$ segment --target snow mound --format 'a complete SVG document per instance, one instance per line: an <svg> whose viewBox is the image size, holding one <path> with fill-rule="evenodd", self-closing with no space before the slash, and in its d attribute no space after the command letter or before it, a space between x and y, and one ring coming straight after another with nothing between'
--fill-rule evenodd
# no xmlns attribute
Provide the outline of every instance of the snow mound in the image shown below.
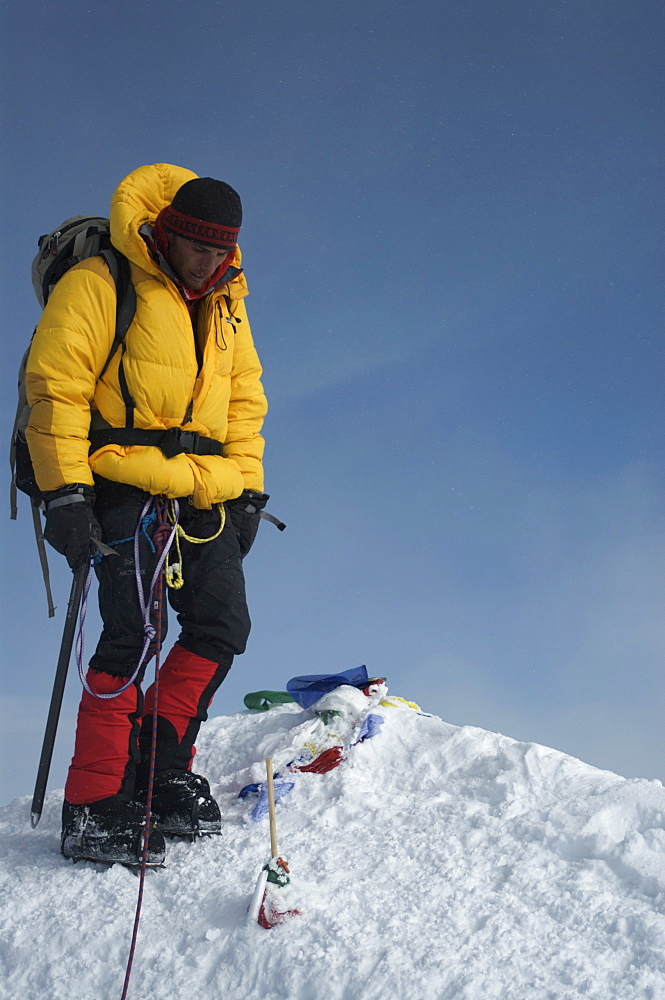
<svg viewBox="0 0 665 1000"><path fill-rule="evenodd" d="M266 755L282 768L315 736L319 717L294 705L214 719L204 727L195 767L209 777L225 818L224 836L193 843L169 841L166 869L148 873L129 997L156 1000L533 1000L662 1000L665 996L665 791L660 781L630 780L592 767L559 752L467 726L455 727L393 699L370 707L384 719L378 734L354 746L345 732L346 758L334 771L293 774L294 787L277 806L278 843L293 872L289 898L303 913L270 930L248 923L246 914L257 876L271 854L267 819L251 820L252 801L237 796L245 785L263 780ZM19 798L0 811L2 924L0 936L0 997L14 1000L110 1000L121 996L139 880L125 868L70 863L59 856L60 791L48 794L41 824L34 832L29 825L30 797Z"/></svg>

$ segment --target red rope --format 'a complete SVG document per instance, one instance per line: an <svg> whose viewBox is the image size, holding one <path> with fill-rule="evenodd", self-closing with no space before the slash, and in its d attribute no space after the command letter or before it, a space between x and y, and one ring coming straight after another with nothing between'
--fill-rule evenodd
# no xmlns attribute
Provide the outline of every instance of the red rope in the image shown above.
<svg viewBox="0 0 665 1000"><path fill-rule="evenodd" d="M157 734L157 720L161 647L162 641L162 625L164 578L164 570L156 583L154 595L154 605L156 609L156 641L154 687L154 700L152 716L152 724L151 747L148 784L138 896L133 929L121 1000L126 1000L131 975L141 913L151 827L153 786L155 769ZM166 503L160 504L156 499L157 515L157 527L152 538L158 558L162 551L171 529L167 517L168 508Z"/></svg>

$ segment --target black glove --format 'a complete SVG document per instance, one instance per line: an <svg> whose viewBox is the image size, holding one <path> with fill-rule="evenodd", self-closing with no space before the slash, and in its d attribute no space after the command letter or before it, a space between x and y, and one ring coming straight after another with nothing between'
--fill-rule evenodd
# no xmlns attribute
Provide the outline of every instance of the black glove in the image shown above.
<svg viewBox="0 0 665 1000"><path fill-rule="evenodd" d="M79 484L72 484L61 489L43 494L46 507L46 523L44 537L57 551L65 556L70 567L74 571L80 568L87 560L90 554L91 539L101 539L101 529L93 511L95 495L92 487Z"/></svg>
<svg viewBox="0 0 665 1000"><path fill-rule="evenodd" d="M246 489L240 496L225 503L226 508L239 542L241 558L245 557L251 548L257 534L260 518L259 511L264 508L269 498L268 494Z"/></svg>

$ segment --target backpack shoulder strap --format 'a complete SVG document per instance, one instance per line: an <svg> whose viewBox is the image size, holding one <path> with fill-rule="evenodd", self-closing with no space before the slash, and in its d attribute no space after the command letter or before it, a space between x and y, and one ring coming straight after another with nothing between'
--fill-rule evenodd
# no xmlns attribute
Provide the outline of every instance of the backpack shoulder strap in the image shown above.
<svg viewBox="0 0 665 1000"><path fill-rule="evenodd" d="M122 347L124 352L124 340L136 310L136 294L131 278L131 269L128 259L112 246L109 250L102 250L100 254L106 262L116 285L117 295L116 324L115 334L110 352L98 378L103 376L118 349ZM133 427L134 419L135 401L130 393L121 356L118 371L118 377L126 414L125 427Z"/></svg>
<svg viewBox="0 0 665 1000"><path fill-rule="evenodd" d="M136 309L136 294L131 278L131 271L128 259L112 246L110 249L102 250L99 255L104 259L114 280L117 292L116 326L114 338L109 355L100 373L99 378L103 376L115 354L122 344L133 319Z"/></svg>

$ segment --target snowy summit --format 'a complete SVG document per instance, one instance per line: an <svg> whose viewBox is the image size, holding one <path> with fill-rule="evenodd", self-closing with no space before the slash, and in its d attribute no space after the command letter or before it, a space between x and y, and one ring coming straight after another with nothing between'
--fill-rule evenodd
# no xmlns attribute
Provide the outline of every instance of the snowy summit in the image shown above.
<svg viewBox="0 0 665 1000"><path fill-rule="evenodd" d="M594 768L560 752L468 726L454 727L389 694L383 684L366 695L344 686L306 710L293 703L211 720L201 740L196 767L207 775L224 814L223 835L194 842L168 841L166 868L148 872L128 998L157 1000L596 1000L663 1000L665 994L665 792L660 780L630 780ZM39 828L29 828L30 797L18 798L0 812L2 921L0 997L10 1000L120 1000L139 884L129 869L66 861L59 852L61 790L48 794ZM279 851L292 868L284 900L300 912L268 930L249 920L247 912L258 875L270 858L269 823L263 807L266 757L275 760ZM309 769L318 759L331 763L328 770Z"/></svg>

